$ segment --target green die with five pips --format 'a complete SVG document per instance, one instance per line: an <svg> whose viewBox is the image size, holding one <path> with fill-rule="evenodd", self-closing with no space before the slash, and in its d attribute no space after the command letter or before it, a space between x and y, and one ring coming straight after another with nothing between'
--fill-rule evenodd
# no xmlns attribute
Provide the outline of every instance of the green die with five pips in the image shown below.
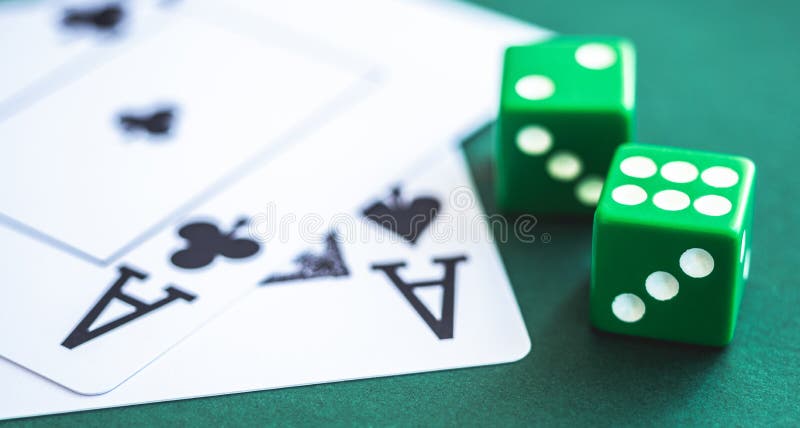
<svg viewBox="0 0 800 428"><path fill-rule="evenodd" d="M749 273L755 166L748 158L699 151L631 143L620 146L611 163L608 176L594 217L591 292L591 321L596 328L610 332L698 344L721 346L729 343L732 339L744 286Z"/></svg>

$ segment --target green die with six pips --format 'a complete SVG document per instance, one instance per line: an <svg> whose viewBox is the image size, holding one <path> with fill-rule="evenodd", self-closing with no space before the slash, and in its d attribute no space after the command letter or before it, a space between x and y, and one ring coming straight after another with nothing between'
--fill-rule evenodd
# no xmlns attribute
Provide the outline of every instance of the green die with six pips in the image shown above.
<svg viewBox="0 0 800 428"><path fill-rule="evenodd" d="M536 44L508 48L505 54L495 150L498 207L506 213L590 214L595 208L611 158L617 145L634 139L634 47L626 39L615 37L589 37L557 36Z"/></svg>
<svg viewBox="0 0 800 428"><path fill-rule="evenodd" d="M591 321L596 328L610 332L697 344L723 346L732 339L744 286L749 273L755 166L750 160L740 157L699 151L639 144L623 144L616 152L594 217L591 292Z"/></svg>

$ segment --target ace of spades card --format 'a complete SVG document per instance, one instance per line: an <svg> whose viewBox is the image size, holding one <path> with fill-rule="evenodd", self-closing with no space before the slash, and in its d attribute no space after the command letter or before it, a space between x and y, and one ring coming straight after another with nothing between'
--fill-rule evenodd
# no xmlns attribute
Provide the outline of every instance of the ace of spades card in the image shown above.
<svg viewBox="0 0 800 428"><path fill-rule="evenodd" d="M294 250L265 277L257 291L164 357L160 362L142 372L144 379L133 379L134 385L143 388L147 381L168 374L187 380L200 367L188 367L176 373L168 369L202 349L204 343L224 342L226 346L207 354L207 361L236 360L217 374L231 382L227 393L510 362L526 356L532 346L510 284L488 227L462 152L441 150L352 202L345 220L337 221L340 210L321 207L310 212L326 220L316 239L294 240L290 245ZM408 210L417 210L420 225L414 242L368 217L364 213L378 204L384 204L398 220L414 219ZM226 331L257 319L256 336L226 337ZM178 388L170 397L193 395L196 391ZM281 367L256 375L253 367ZM298 215L308 212L313 204L307 203L295 211ZM212 366L202 365L202 370L211 370Z"/></svg>

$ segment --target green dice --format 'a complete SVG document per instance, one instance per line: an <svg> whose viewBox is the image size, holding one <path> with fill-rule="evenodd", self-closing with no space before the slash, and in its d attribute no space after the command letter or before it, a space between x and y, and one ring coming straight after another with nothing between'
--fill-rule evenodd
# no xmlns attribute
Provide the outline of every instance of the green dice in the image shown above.
<svg viewBox="0 0 800 428"><path fill-rule="evenodd" d="M594 217L591 295L591 321L596 328L610 332L707 345L725 346L732 339L743 290L749 271L755 166L747 158L698 151L638 144L626 144L619 147L610 166L608 177Z"/></svg>
<svg viewBox="0 0 800 428"><path fill-rule="evenodd" d="M495 153L498 207L506 213L589 214L594 211L612 155L619 144L634 139L634 79L635 57L633 45L625 39L613 37L568 37L558 36L534 45L509 47L505 55Z"/></svg>

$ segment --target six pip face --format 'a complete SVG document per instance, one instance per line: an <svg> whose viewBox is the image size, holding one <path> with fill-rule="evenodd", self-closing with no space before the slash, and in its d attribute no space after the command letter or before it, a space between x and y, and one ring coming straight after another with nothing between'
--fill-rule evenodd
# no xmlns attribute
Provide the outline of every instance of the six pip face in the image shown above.
<svg viewBox="0 0 800 428"><path fill-rule="evenodd" d="M725 345L732 339L743 288L749 271L750 241L755 170L751 161L740 157L690 150L639 144L625 144L617 150L595 218L593 245L592 286L592 321L597 328L614 332L710 345Z"/></svg>

